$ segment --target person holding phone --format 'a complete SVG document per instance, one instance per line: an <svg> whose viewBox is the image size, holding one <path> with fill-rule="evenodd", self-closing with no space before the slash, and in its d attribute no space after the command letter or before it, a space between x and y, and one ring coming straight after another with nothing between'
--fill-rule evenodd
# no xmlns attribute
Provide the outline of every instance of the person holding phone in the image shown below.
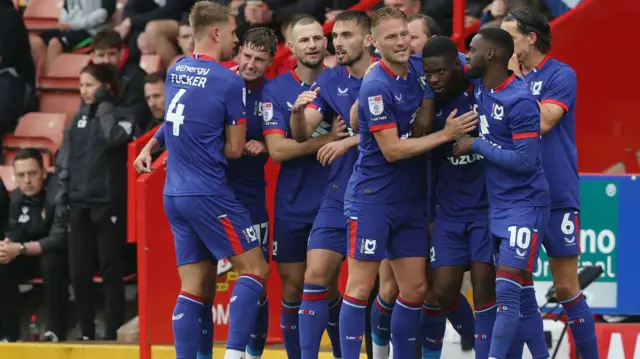
<svg viewBox="0 0 640 359"><path fill-rule="evenodd" d="M106 322L105 340L116 340L118 327L125 322L125 306L123 277L125 269L123 260L126 240L126 186L127 144L132 139L133 119L129 111L124 111L116 106L123 93L121 79L116 68L109 64L96 64L90 63L82 69L80 79L81 107L65 130L62 146L56 160L60 188L55 204L69 208L70 233L68 242L70 274L80 318L81 340L95 340L95 312L93 291L93 278L97 253L101 277L104 283Z"/></svg>

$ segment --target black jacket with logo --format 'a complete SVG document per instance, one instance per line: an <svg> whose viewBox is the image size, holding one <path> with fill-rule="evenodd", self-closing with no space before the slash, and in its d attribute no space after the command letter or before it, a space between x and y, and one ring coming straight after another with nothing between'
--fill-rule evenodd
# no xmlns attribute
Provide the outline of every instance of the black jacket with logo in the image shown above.
<svg viewBox="0 0 640 359"><path fill-rule="evenodd" d="M39 242L43 252L50 252L64 250L67 244L68 211L66 206L56 206L55 201L58 188L58 179L51 174L45 181L43 190L37 195L33 197L28 197L17 188L12 192L9 210L8 228L5 235L13 242L21 243L35 241Z"/></svg>
<svg viewBox="0 0 640 359"><path fill-rule="evenodd" d="M58 196L59 204L91 207L98 205L122 205L126 204L127 180L127 144L132 139L134 122L130 112L115 106L113 100L106 100L97 105L88 106L85 103L65 130L62 146L57 158L56 163L60 185Z"/></svg>

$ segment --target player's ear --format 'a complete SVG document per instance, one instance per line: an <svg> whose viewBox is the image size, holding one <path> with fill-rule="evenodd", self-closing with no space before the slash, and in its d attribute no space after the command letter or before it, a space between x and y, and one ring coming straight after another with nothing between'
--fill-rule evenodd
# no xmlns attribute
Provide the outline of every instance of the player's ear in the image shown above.
<svg viewBox="0 0 640 359"><path fill-rule="evenodd" d="M220 28L216 26L212 26L209 31L210 35L216 42L220 42Z"/></svg>
<svg viewBox="0 0 640 359"><path fill-rule="evenodd" d="M365 34L364 42L364 46L367 47L372 46L373 44L373 39L371 34L369 33L370 34Z"/></svg>
<svg viewBox="0 0 640 359"><path fill-rule="evenodd" d="M287 47L291 52L295 54L294 47L293 43L290 41L288 41L286 45L287 45Z"/></svg>
<svg viewBox="0 0 640 359"><path fill-rule="evenodd" d="M491 60L495 57L496 53L495 49L491 48L486 53L486 59L490 61Z"/></svg>
<svg viewBox="0 0 640 359"><path fill-rule="evenodd" d="M529 46L535 46L535 45L537 41L537 37L538 37L536 33L534 32L530 32L527 36L527 41Z"/></svg>

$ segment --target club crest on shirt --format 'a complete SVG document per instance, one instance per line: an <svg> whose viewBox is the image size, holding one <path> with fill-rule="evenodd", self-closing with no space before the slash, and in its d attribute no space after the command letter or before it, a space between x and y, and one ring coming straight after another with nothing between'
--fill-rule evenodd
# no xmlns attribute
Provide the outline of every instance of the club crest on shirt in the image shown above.
<svg viewBox="0 0 640 359"><path fill-rule="evenodd" d="M273 116L273 105L271 102L267 102L262 104L262 113L264 122L268 122L272 120Z"/></svg>
<svg viewBox="0 0 640 359"><path fill-rule="evenodd" d="M379 115L383 113L384 107L383 100L381 95L376 95L378 96L372 96L368 97L368 100L369 110L372 115Z"/></svg>
<svg viewBox="0 0 640 359"><path fill-rule="evenodd" d="M543 81L537 81L532 83L531 83L530 87L531 91L534 96L539 96L541 93Z"/></svg>
<svg viewBox="0 0 640 359"><path fill-rule="evenodd" d="M497 120L502 120L504 115L504 107L500 105L494 103L492 106L492 117L496 119Z"/></svg>

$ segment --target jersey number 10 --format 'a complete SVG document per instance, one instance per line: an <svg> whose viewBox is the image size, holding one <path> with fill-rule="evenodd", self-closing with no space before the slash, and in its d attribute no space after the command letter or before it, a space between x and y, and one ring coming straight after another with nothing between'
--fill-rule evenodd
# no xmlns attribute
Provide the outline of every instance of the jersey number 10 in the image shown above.
<svg viewBox="0 0 640 359"><path fill-rule="evenodd" d="M172 99L168 109L168 113L166 115L166 121L172 123L173 133L174 136L179 136L180 127L184 122L184 117L183 113L185 105L180 103L179 102L182 96L186 93L186 89L179 89Z"/></svg>

